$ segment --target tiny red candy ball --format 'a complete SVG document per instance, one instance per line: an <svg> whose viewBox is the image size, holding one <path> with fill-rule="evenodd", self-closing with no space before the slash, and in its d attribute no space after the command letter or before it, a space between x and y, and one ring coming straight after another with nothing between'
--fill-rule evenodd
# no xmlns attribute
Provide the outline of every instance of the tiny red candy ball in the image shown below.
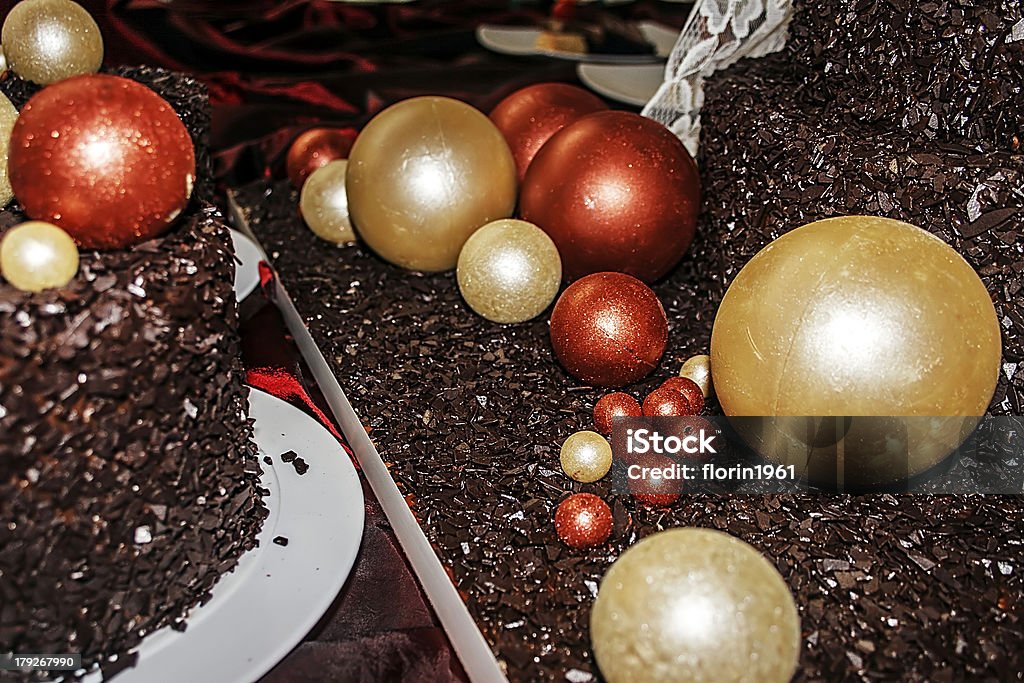
<svg viewBox="0 0 1024 683"><path fill-rule="evenodd" d="M666 380L661 386L661 388L668 388L679 392L686 398L694 415L698 414L704 409L704 400L703 393L699 386L692 379L677 376Z"/></svg>
<svg viewBox="0 0 1024 683"><path fill-rule="evenodd" d="M641 417L642 409L638 401L628 394L621 392L614 392L606 395L597 401L594 407L593 416L595 429L600 433L607 435L612 433L613 427L613 417Z"/></svg>
<svg viewBox="0 0 1024 683"><path fill-rule="evenodd" d="M641 469L631 468L632 475L628 479L628 486L633 497L639 502L648 507L667 507L676 502L682 493L683 483L681 479L663 476L666 472L671 470L675 462L666 456L655 454L646 454L635 460L633 464Z"/></svg>
<svg viewBox="0 0 1024 683"><path fill-rule="evenodd" d="M293 186L300 190L308 176L318 169L335 160L347 158L355 138L355 132L350 129L321 128L309 129L296 137L289 148L286 158L286 172Z"/></svg>
<svg viewBox="0 0 1024 683"><path fill-rule="evenodd" d="M8 164L10 181L15 194L30 217L58 225L84 247L101 249L122 248L153 238L165 231L188 204L196 174L195 155L192 140L179 117L168 103L148 87L121 77L91 74L74 77L46 87L31 98L21 112L11 135Z"/></svg>
<svg viewBox="0 0 1024 683"><path fill-rule="evenodd" d="M691 406L684 395L674 389L662 387L654 390L645 398L642 407L643 415L653 417L687 416L693 414Z"/></svg>
<svg viewBox="0 0 1024 683"><path fill-rule="evenodd" d="M567 545L573 548L580 549L596 546L605 543L611 535L613 524L613 517L610 507L597 495L586 493L578 493L570 496L560 503L555 514L555 528L560 539Z"/></svg>

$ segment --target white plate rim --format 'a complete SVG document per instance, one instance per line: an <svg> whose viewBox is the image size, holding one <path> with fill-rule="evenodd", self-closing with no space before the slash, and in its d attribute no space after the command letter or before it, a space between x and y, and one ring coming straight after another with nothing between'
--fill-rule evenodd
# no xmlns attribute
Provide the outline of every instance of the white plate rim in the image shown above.
<svg viewBox="0 0 1024 683"><path fill-rule="evenodd" d="M619 65L588 63L579 63L576 68L577 76L586 86L604 97L623 103L639 107L645 106L653 96L663 81L664 77L665 65L661 64L635 65ZM650 71L658 74L658 84L648 97L635 96L616 87L613 83L614 77L621 72L622 76L628 76L632 71L634 76L638 70Z"/></svg>
<svg viewBox="0 0 1024 683"><path fill-rule="evenodd" d="M236 260L235 265L234 287L237 301L241 302L258 287L260 281L259 268L259 263L263 258L262 251L250 238L233 228L229 228L233 249L234 256Z"/></svg>

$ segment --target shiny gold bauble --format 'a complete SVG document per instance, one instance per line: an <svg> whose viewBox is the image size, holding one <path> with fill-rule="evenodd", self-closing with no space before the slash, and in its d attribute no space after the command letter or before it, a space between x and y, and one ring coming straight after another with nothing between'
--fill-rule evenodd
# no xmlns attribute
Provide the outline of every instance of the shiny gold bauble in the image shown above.
<svg viewBox="0 0 1024 683"><path fill-rule="evenodd" d="M730 286L717 313L711 343L712 374L716 393L727 416L788 416L813 418L795 425L792 420L742 421L741 434L768 459L822 474L836 471L847 484L870 485L896 481L921 472L945 458L969 433L992 399L1000 366L1001 342L996 313L983 283L963 258L941 240L912 225L884 218L852 216L819 221L797 229L772 242L747 263ZM816 422L822 416L855 417L838 428Z"/></svg>
<svg viewBox="0 0 1024 683"><path fill-rule="evenodd" d="M71 0L23 0L12 8L3 24L1 38L5 57L10 68L22 78L44 85L50 84L73 76L98 72L103 58L103 41L97 24L84 8Z"/></svg>
<svg viewBox="0 0 1024 683"><path fill-rule="evenodd" d="M488 224L473 233L462 248L457 265L457 282L466 303L477 313L488 320L501 323L516 323L534 318L546 309L557 295L562 274L560 257L555 245L545 232L533 224L513 219L502 219Z"/></svg>
<svg viewBox="0 0 1024 683"><path fill-rule="evenodd" d="M568 437L561 447L560 456L560 461L563 471L573 480L584 483L589 483L597 481L604 477L610 469L612 464L612 450L608 441L598 433L591 431L579 431Z"/></svg>
<svg viewBox="0 0 1024 683"><path fill-rule="evenodd" d="M711 360L709 355L696 355L685 361L680 369L679 376L690 379L697 384L705 399L710 395L712 386L711 375Z"/></svg>
<svg viewBox="0 0 1024 683"><path fill-rule="evenodd" d="M319 168L309 175L302 187L300 198L300 212L308 227L320 238L336 244L348 244L354 242L356 238L349 216L346 182L347 160L335 160Z"/></svg>
<svg viewBox="0 0 1024 683"><path fill-rule="evenodd" d="M13 197L13 191L10 184L7 165L10 145L11 133L18 116L18 111L11 102L4 94L0 93L0 207L7 205Z"/></svg>
<svg viewBox="0 0 1024 683"><path fill-rule="evenodd" d="M624 552L603 577L591 614L590 627L594 655L607 683L789 683L798 663L801 638L799 617L788 586L773 565L751 546L726 534L712 530L689 528L666 530L646 538Z"/></svg>
<svg viewBox="0 0 1024 683"><path fill-rule="evenodd" d="M75 242L66 232L54 225L39 221L28 221L9 230L0 241L0 274L13 286L24 291L37 292L47 289L64 287L72 280L78 271L79 255Z"/></svg>
<svg viewBox="0 0 1024 683"><path fill-rule="evenodd" d="M385 260L411 270L442 271L454 268L464 243L475 230L492 221L512 215L516 200L516 168L505 138L485 115L465 103L442 97L417 97L395 104L374 117L360 133L350 153L347 180L350 215L360 237Z"/></svg>

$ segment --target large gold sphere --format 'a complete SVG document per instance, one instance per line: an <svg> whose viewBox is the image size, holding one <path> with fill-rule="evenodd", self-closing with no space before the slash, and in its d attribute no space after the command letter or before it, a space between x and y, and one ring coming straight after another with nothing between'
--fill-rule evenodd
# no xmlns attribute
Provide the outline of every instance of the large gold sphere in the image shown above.
<svg viewBox="0 0 1024 683"><path fill-rule="evenodd" d="M47 289L64 287L72 280L78 271L79 255L76 243L66 232L54 225L39 221L29 221L10 229L0 241L0 274L13 286L24 291L37 292Z"/></svg>
<svg viewBox="0 0 1024 683"><path fill-rule="evenodd" d="M798 664L801 640L799 615L787 585L773 565L751 546L726 534L708 529L684 528L660 532L646 538L624 552L603 577L591 614L590 627L594 655L607 683L789 683Z"/></svg>
<svg viewBox="0 0 1024 683"><path fill-rule="evenodd" d="M476 313L489 320L501 323L516 323L534 318L546 309L557 295L562 274L560 257L554 243L543 230L528 222L511 219L503 219L488 224L472 234L463 247L457 263L457 279L460 290L467 303Z"/></svg>
<svg viewBox="0 0 1024 683"><path fill-rule="evenodd" d="M13 197L13 191L11 187L7 167L11 135L13 128L18 116L18 111L11 102L4 94L0 93L0 208L7 205Z"/></svg>
<svg viewBox="0 0 1024 683"><path fill-rule="evenodd" d="M42 85L46 85L78 75L98 72L102 63L104 47L101 34L95 21L83 7L70 0L23 0L12 8L4 22L0 38L8 65L19 76Z"/></svg>
<svg viewBox="0 0 1024 683"><path fill-rule="evenodd" d="M745 438L768 459L801 467L828 479L839 469L846 483L869 485L898 481L923 471L945 458L968 434L986 410L995 389L1001 356L1000 331L993 305L983 283L963 258L941 240L912 225L885 218L852 216L819 221L797 229L772 242L747 263L730 286L717 313L711 343L711 365L715 390L727 416L861 416L823 430L817 419L797 424L792 420L741 421Z"/></svg>
<svg viewBox="0 0 1024 683"><path fill-rule="evenodd" d="M335 160L319 168L309 175L302 187L300 197L300 212L308 227L320 238L336 244L347 244L355 241L356 237L349 218L346 184L347 160Z"/></svg>
<svg viewBox="0 0 1024 683"><path fill-rule="evenodd" d="M511 216L516 200L516 168L505 138L485 115L465 103L442 97L418 97L396 103L373 118L361 132L350 153L347 180L349 208L353 224L364 241L385 260L411 270L442 271L454 268L464 243L475 230L492 221Z"/></svg>

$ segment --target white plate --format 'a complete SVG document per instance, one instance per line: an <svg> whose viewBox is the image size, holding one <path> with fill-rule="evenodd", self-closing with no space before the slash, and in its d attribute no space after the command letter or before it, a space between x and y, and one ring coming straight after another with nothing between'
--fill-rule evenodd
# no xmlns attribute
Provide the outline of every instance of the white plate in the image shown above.
<svg viewBox="0 0 1024 683"><path fill-rule="evenodd" d="M655 47L656 55L625 55L592 53L582 54L550 50L539 50L536 46L536 41L542 30L534 27L510 27L491 25L480 25L476 31L477 40L485 47L499 53L520 56L528 56L543 55L577 61L626 64L646 63L668 57L679 35L678 31L650 21L640 21L637 26L644 35Z"/></svg>
<svg viewBox="0 0 1024 683"><path fill-rule="evenodd" d="M250 394L250 415L255 421L255 437L263 473L260 483L272 493L265 500L270 512L258 537L259 546L242 557L236 569L215 584L210 602L190 612L187 629L182 634L167 627L146 637L138 648L139 664L112 679L117 683L251 683L268 671L300 642L330 606L351 571L361 542L364 514L361 484L351 460L335 438L314 419L285 402L253 388ZM299 476L291 464L281 462L279 455L292 449L310 465L305 475ZM288 538L287 547L272 543L277 535ZM98 673L85 678L87 683L100 681ZM274 460L269 468L262 460L266 454Z"/></svg>
<svg viewBox="0 0 1024 683"><path fill-rule="evenodd" d="M621 65L581 63L576 66L577 75L583 83L596 92L613 100L640 107L646 105L664 81L665 65L661 64L637 65Z"/></svg>
<svg viewBox="0 0 1024 683"><path fill-rule="evenodd" d="M237 300L240 302L256 289L260 281L258 264L263 257L259 247L248 237L234 229L230 229L236 260L236 266L234 284Z"/></svg>

